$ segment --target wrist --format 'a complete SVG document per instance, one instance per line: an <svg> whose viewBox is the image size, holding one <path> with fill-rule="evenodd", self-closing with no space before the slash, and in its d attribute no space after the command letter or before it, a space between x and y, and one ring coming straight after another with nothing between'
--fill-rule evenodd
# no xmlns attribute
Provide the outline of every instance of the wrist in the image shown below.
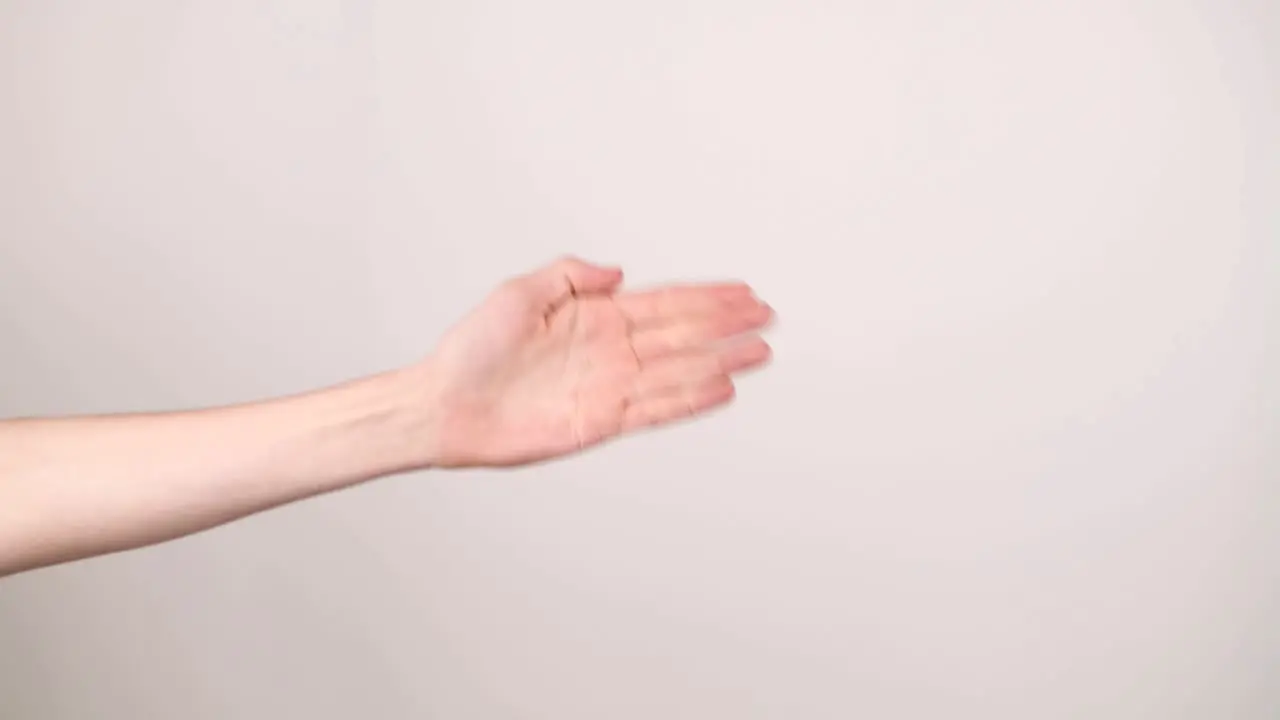
<svg viewBox="0 0 1280 720"><path fill-rule="evenodd" d="M410 367L369 376L321 391L287 399L274 406L286 415L273 414L279 426L296 428L287 442L292 454L306 471L325 478L326 486L339 487L381 476L426 469L436 464L439 433L429 374L420 368Z"/></svg>
<svg viewBox="0 0 1280 720"><path fill-rule="evenodd" d="M376 433L384 439L377 444L384 449L385 456L383 462L388 468L387 473L405 472L430 468L439 464L439 450L441 431L441 414L431 370L424 363L384 373L369 379L371 407L379 408L373 414Z"/></svg>

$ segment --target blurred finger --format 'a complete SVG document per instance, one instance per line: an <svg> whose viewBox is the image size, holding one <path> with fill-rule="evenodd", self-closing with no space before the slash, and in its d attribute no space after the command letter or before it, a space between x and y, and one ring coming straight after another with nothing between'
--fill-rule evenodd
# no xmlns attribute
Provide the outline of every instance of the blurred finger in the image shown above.
<svg viewBox="0 0 1280 720"><path fill-rule="evenodd" d="M629 405L624 418L623 430L632 430L664 424L698 415L728 403L733 399L735 391L732 381L726 376L719 376L701 384L682 387L677 391L649 398Z"/></svg>
<svg viewBox="0 0 1280 720"><path fill-rule="evenodd" d="M636 330L632 335L631 340L637 359L642 363L703 347L709 344L762 329L772 320L773 312L767 305L756 303L736 310L693 317L682 321L653 325Z"/></svg>
<svg viewBox="0 0 1280 720"><path fill-rule="evenodd" d="M733 344L672 357L643 367L640 373L634 378L631 394L632 401L637 402L672 394L678 394L691 387L695 387L761 366L771 358L771 350L768 344L759 336Z"/></svg>
<svg viewBox="0 0 1280 720"><path fill-rule="evenodd" d="M681 285L636 292L622 293L615 298L615 304L634 328L666 323L701 315L713 315L723 311L760 304L750 287L740 282L696 285Z"/></svg>

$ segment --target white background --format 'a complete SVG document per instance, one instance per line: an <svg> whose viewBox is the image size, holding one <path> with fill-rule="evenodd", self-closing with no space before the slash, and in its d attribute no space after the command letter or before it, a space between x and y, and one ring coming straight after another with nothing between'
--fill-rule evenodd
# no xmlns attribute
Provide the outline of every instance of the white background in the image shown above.
<svg viewBox="0 0 1280 720"><path fill-rule="evenodd" d="M288 393L414 360L495 282L566 252L625 265L633 282L743 277L779 310L774 367L744 383L737 406L715 418L520 473L432 473L395 478L257 517L164 546L0 581L0 716L7 718L1046 718L1263 720L1280 714L1276 296L1280 222L1280 14L1264 0L1132 2L860 1L432 2L34 2L0 2L0 416L180 408Z"/></svg>

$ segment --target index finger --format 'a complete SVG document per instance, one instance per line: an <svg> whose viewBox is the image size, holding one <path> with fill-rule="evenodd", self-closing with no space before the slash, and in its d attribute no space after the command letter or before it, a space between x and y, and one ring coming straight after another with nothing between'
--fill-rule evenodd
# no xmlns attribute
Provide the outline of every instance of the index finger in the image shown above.
<svg viewBox="0 0 1280 720"><path fill-rule="evenodd" d="M747 283L735 282L672 285L648 290L620 293L614 297L614 302L633 327L666 323L699 316L706 316L752 308L761 304Z"/></svg>

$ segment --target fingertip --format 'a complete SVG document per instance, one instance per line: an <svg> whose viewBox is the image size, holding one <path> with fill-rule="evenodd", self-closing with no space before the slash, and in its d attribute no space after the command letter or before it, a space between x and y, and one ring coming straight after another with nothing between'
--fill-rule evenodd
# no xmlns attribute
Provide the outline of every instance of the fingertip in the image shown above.
<svg viewBox="0 0 1280 720"><path fill-rule="evenodd" d="M602 266L602 270L618 281L622 280L625 274L622 268L616 265Z"/></svg>
<svg viewBox="0 0 1280 720"><path fill-rule="evenodd" d="M723 348L720 352L719 362L726 372L733 373L743 372L763 366L773 359L773 350L769 343L759 336L752 336Z"/></svg>
<svg viewBox="0 0 1280 720"><path fill-rule="evenodd" d="M776 312L769 304L760 301L755 307L753 314L754 318L762 325L766 325L772 323L776 317Z"/></svg>
<svg viewBox="0 0 1280 720"><path fill-rule="evenodd" d="M617 267L610 266L608 267L596 267L592 268L592 277L587 290L597 292L611 292L621 285L623 278L623 271Z"/></svg>

